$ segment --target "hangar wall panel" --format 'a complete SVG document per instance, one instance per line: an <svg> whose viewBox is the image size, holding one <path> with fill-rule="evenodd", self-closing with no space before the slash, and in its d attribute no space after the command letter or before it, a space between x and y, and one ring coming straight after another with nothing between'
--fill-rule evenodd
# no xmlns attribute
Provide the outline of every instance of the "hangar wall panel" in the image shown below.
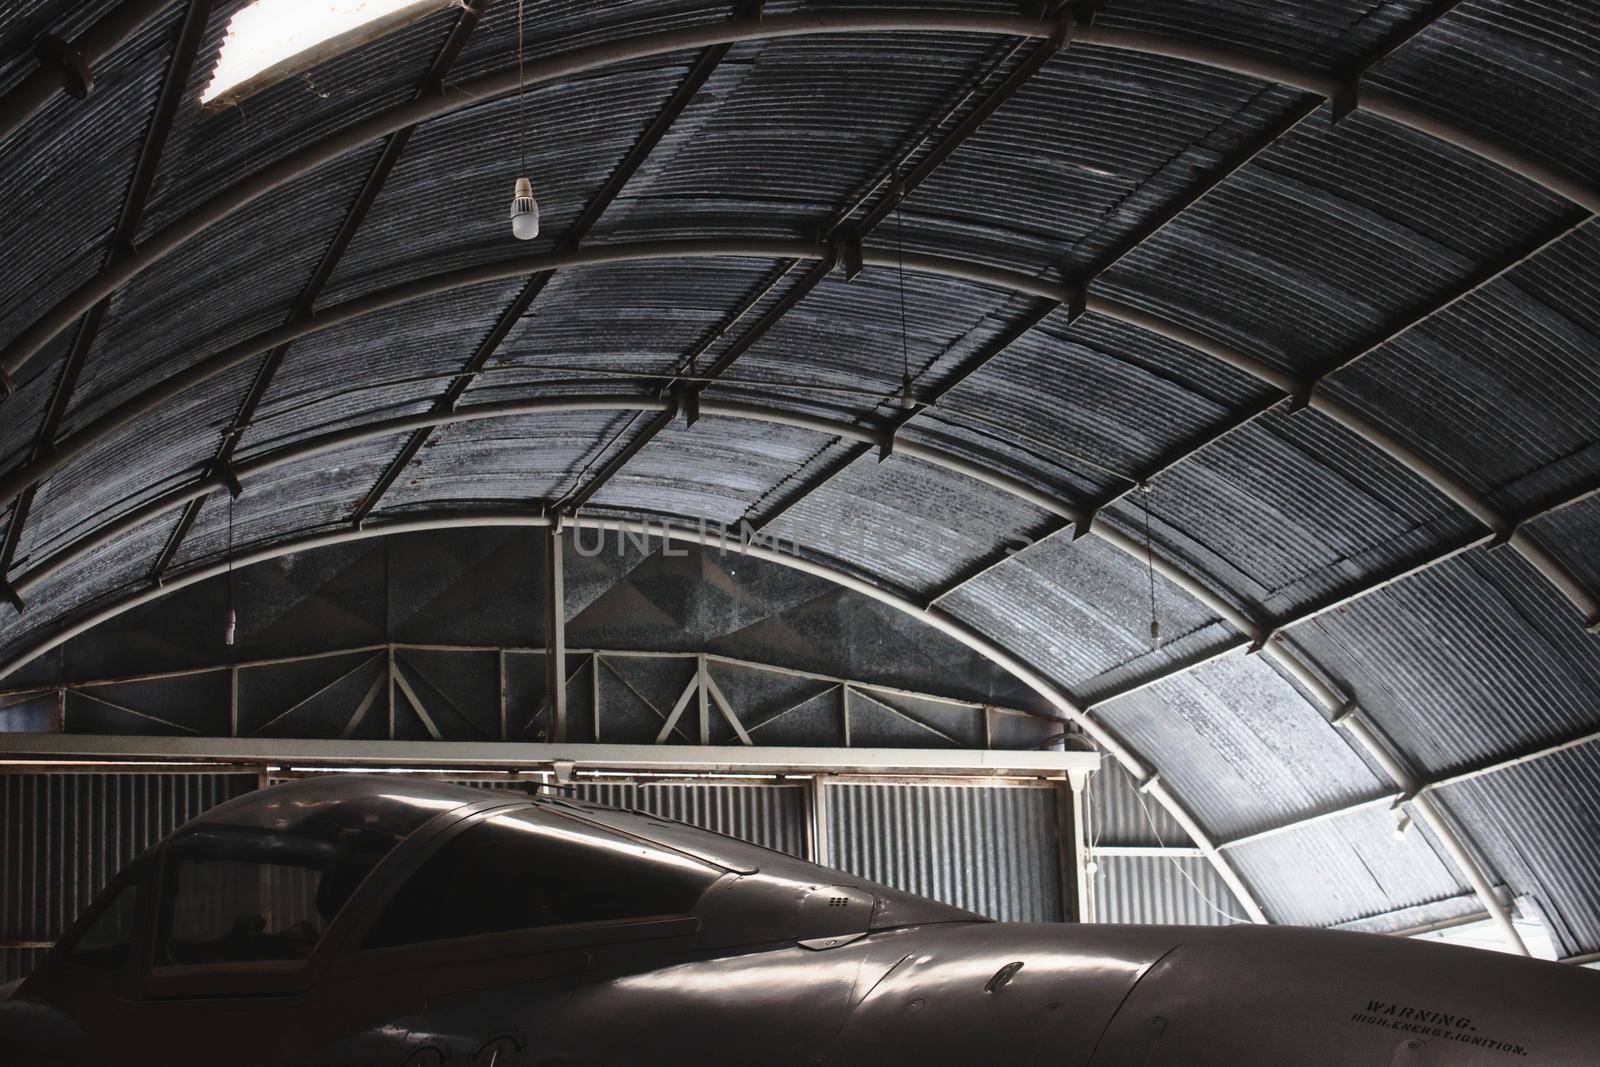
<svg viewBox="0 0 1600 1067"><path fill-rule="evenodd" d="M796 856L805 856L807 836L804 786L790 785L603 783L580 784L578 792L584 799L613 806L635 808L734 837Z"/></svg>
<svg viewBox="0 0 1600 1067"><path fill-rule="evenodd" d="M831 783L824 786L827 822L825 863L862 876L1004 921L1060 922L1063 916L1056 789L1046 786L1011 786Z"/></svg>
<svg viewBox="0 0 1600 1067"><path fill-rule="evenodd" d="M1205 859L1189 857L1152 857L1100 856L1090 884L1097 923L1220 925L1247 921L1226 884Z"/></svg>

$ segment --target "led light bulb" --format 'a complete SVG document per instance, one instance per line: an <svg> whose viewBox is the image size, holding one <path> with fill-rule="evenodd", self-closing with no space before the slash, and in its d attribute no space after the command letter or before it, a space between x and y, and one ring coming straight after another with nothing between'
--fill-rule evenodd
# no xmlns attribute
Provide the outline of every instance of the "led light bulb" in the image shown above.
<svg viewBox="0 0 1600 1067"><path fill-rule="evenodd" d="M512 224L512 231L515 237L522 240L529 240L538 237L540 226L540 217L538 205L534 198L530 180L524 177L516 179L510 215Z"/></svg>
<svg viewBox="0 0 1600 1067"><path fill-rule="evenodd" d="M233 646L235 642L237 626L237 612L231 607L226 611L224 631L225 646Z"/></svg>
<svg viewBox="0 0 1600 1067"><path fill-rule="evenodd" d="M1413 824L1410 815L1397 807L1395 811L1395 823L1391 833L1396 840L1402 840Z"/></svg>
<svg viewBox="0 0 1600 1067"><path fill-rule="evenodd" d="M917 404L913 391L911 376L907 373L904 377L902 392L895 402L902 410L911 411L915 409Z"/></svg>

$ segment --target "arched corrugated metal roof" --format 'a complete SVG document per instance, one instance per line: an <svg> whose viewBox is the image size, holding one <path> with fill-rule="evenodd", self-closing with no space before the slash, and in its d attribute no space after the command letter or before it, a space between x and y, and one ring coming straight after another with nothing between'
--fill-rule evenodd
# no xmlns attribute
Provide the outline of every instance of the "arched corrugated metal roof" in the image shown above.
<svg viewBox="0 0 1600 1067"><path fill-rule="evenodd" d="M374 522L575 509L587 520L751 523L798 545L805 559L989 644L1128 752L1148 791L1188 817L1220 870L1273 920L1347 924L1475 892L1536 900L1566 955L1600 950L1600 784L1593 761L1600 677L1596 488L1600 470L1600 294L1596 282L1600 121L1584 92L1600 73L1600 13L1554 0L1380 0L1032 5L964 0L902 6L548 1L527 4L529 153L547 236L516 247L504 219L519 148L512 0L437 13L219 112L197 104L227 20L240 3L28 0L0 14L1 363L14 388L0 403L0 493L8 503L3 576L27 608L0 619L8 665L150 583L210 568L230 547L224 483L238 473L234 548L254 553ZM94 78L86 98L34 49L45 32L76 43ZM1396 845L1382 809L1397 794L1424 825ZM905 358L919 407L896 407ZM904 244L906 351L901 353L900 245Z"/></svg>

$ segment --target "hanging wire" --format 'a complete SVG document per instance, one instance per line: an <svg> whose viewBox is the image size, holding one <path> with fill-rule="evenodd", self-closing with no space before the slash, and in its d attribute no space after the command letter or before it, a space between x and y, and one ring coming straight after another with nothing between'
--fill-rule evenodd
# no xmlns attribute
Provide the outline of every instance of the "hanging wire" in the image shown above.
<svg viewBox="0 0 1600 1067"><path fill-rule="evenodd" d="M909 410L913 408L912 381L909 368L909 347L904 272L903 217L901 207L905 193L903 182L898 172L894 184L898 279L902 352L902 367L903 373L902 394L898 401L902 408Z"/></svg>
<svg viewBox="0 0 1600 1067"><path fill-rule="evenodd" d="M528 129L524 72L524 45L523 38L524 0L518 0L517 9L517 24L516 41L518 86L519 142L521 161L520 173L525 175L527 171L527 133Z"/></svg>
<svg viewBox="0 0 1600 1067"><path fill-rule="evenodd" d="M227 561L227 588L226 592L227 606L225 618L224 637L225 645L232 647L235 643L237 626L233 570L234 554L234 526L236 498L230 490L228 498Z"/></svg>
<svg viewBox="0 0 1600 1067"><path fill-rule="evenodd" d="M1141 496L1144 513L1144 537L1145 541L1148 582L1150 621L1149 630L1152 650L1159 648L1160 628L1156 610L1156 604L1153 559L1153 549L1150 524L1150 509L1148 496L1151 490L1149 486L1144 486Z"/></svg>
<svg viewBox="0 0 1600 1067"><path fill-rule="evenodd" d="M1234 924L1247 924L1249 919L1234 914L1217 903L1199 884L1190 874L1178 857L1168 853L1166 857L1183 880L1188 883L1202 903L1218 916ZM1135 788L1134 796L1139 805L1159 847L1165 851L1167 847L1155 820L1146 803L1142 792Z"/></svg>

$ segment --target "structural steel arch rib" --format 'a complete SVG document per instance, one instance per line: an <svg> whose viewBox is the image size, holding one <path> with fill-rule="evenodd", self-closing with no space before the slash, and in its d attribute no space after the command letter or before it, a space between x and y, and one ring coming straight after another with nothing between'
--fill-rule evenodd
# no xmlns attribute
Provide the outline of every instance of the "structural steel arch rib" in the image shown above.
<svg viewBox="0 0 1600 1067"><path fill-rule="evenodd" d="M1331 100L1335 98L1450 144L1518 174L1596 214L1600 214L1600 188L1411 105L1394 94L1342 81L1335 76L1311 73L1225 47L1130 30L1074 24L1070 14L1051 20L977 12L926 12L850 8L734 19L702 26L645 34L585 47L525 65L521 83L538 85L620 63L700 48L762 39L881 32L959 32L1066 41L1075 36L1082 43L1173 58L1279 84ZM518 89L519 73L510 69L451 86L437 97L410 101L364 120L259 170L149 237L134 256L106 268L57 304L10 342L0 357L0 381L15 373L89 308L202 231L260 197L324 163L404 128Z"/></svg>
<svg viewBox="0 0 1600 1067"><path fill-rule="evenodd" d="M1135 559L1146 561L1170 581L1206 605L1279 664L1308 691L1336 726L1341 724L1387 773L1436 835L1512 948L1527 952L1487 876L1434 799L1416 793L1414 777L1388 749L1374 731L1320 675L1288 648L1270 640L1271 632L1202 583L1132 539L1098 522L1089 531ZM459 408L452 412L403 416L319 435L238 463L235 475L243 479L360 442L448 422L476 421L558 411L671 411L673 401L644 396L599 396L507 402ZM224 486L222 476L215 475L160 497L48 560L17 582L25 588L152 517ZM932 447L904 441L896 449L901 455L939 466L1009 493L1075 524L1088 518L1079 507L1054 498L1018 480ZM877 445L893 432L745 403L701 400L700 414L769 422ZM1209 858L1220 855L1201 829L1171 800L1157 774L1144 774L1135 759L1108 745L1142 786L1170 807ZM1014 659L1002 665L1089 729L1090 712L1046 679ZM859 588L962 639L945 625L968 629L936 607L918 605L863 581ZM93 624L78 623L0 665L0 677ZM1258 922L1258 909L1243 888L1229 881ZM160 594L159 589L135 595L128 607ZM786 553L771 553L774 558L789 559ZM199 579L185 575L183 585Z"/></svg>
<svg viewBox="0 0 1600 1067"><path fill-rule="evenodd" d="M691 543L718 546L819 577L881 602L952 637L1028 686L1061 712L1062 721L1074 722L1136 778L1188 833L1255 923L1268 921L1252 893L1214 842L1143 761L1113 733L1078 706L1071 696L1023 661L967 625L935 608L924 608L883 587L810 559L683 526L579 517L563 521L577 527L669 537ZM382 535L474 526L548 526L551 520L542 514L502 512L448 512L441 515L375 522L362 527L292 539L186 572L161 585L122 597L53 635L51 648L107 620L178 589L227 572L233 566L246 566L294 553ZM13 659L0 665L0 678L24 662Z"/></svg>
<svg viewBox="0 0 1600 1067"><path fill-rule="evenodd" d="M372 313L465 286L546 271L624 262L703 257L766 258L785 260L822 260L830 254L825 246L800 240L679 239L594 246L579 250L518 257L421 278L354 298L235 344L150 387L56 443L56 448L0 477L0 506L42 480L96 443L191 388L273 348ZM1087 309L1180 343L1248 374L1332 418L1468 512L1498 540L1509 544L1572 603L1590 629L1600 626L1600 601L1542 546L1468 486L1324 391L1319 380L1302 381L1256 358L1187 327L1092 291L1086 297ZM1044 281L1033 274L978 264L948 256L922 253L904 255L904 265L912 270L1064 302L1073 298L1072 286ZM1206 602L1259 645L1266 635L1254 622L1235 622L1244 615L1223 601ZM863 249L864 263L873 267L894 267L902 257L888 250Z"/></svg>

